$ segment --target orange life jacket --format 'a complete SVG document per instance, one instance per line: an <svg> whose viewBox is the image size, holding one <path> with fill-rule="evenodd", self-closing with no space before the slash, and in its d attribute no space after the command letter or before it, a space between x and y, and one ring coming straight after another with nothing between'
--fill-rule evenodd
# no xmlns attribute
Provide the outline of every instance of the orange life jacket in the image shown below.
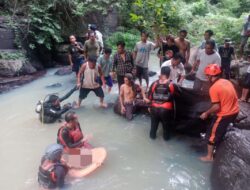
<svg viewBox="0 0 250 190"><path fill-rule="evenodd" d="M62 127L59 129L58 134L58 139L59 143L63 145L65 149L66 148L69 148L64 140L62 136L62 134L63 130L67 130L69 134L71 140L73 144L78 142L82 140L83 138L84 137L82 132L80 128L80 124L78 122L78 124L74 129L70 129L66 127L65 122Z"/></svg>

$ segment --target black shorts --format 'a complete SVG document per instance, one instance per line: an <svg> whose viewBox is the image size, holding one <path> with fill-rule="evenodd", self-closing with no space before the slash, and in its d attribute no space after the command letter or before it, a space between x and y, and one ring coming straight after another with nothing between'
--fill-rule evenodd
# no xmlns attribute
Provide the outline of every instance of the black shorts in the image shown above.
<svg viewBox="0 0 250 190"><path fill-rule="evenodd" d="M142 78L148 80L149 76L148 75L148 68L144 68L139 66L136 66L136 77L140 79Z"/></svg>
<svg viewBox="0 0 250 190"><path fill-rule="evenodd" d="M219 145L227 131L229 124L234 122L238 114L237 112L237 114L226 116L215 116L212 120L211 125L208 127L206 135L207 141L208 139L208 144L213 145Z"/></svg>
<svg viewBox="0 0 250 190"><path fill-rule="evenodd" d="M100 87L93 89L85 88L81 88L80 90L79 99L85 99L88 95L90 91L93 91L97 97L104 98L104 93L102 88Z"/></svg>

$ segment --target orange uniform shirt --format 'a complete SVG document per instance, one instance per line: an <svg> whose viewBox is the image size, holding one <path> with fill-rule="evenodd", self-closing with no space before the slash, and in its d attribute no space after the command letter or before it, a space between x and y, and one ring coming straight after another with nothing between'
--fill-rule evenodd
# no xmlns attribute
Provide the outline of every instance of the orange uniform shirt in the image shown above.
<svg viewBox="0 0 250 190"><path fill-rule="evenodd" d="M237 94L231 82L227 80L223 79L219 79L210 87L209 92L212 104L213 103L219 103L221 108L219 112L218 111L217 116L224 116L233 115L239 112L239 107Z"/></svg>

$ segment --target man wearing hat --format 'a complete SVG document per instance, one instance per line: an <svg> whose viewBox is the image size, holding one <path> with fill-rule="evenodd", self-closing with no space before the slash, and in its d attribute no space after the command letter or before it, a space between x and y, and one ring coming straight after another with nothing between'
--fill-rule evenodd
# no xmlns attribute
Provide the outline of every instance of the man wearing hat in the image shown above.
<svg viewBox="0 0 250 190"><path fill-rule="evenodd" d="M219 53L221 57L221 66L223 74L223 75L226 79L230 79L230 66L232 58L236 60L237 60L236 53L235 55L234 47L231 46L231 39L227 38L224 41L224 45L219 47Z"/></svg>
<svg viewBox="0 0 250 190"><path fill-rule="evenodd" d="M200 115L200 118L203 120L207 119L210 115L214 116L210 125L207 130L206 137L208 143L207 146L207 155L200 158L204 162L213 161L213 155L214 147L218 147L218 146L227 132L227 128L229 124L234 122L239 112L239 107L237 94L231 82L227 80L220 78L221 72L220 67L216 64L209 64L204 71L211 85L209 92L210 97L212 105L209 109Z"/></svg>

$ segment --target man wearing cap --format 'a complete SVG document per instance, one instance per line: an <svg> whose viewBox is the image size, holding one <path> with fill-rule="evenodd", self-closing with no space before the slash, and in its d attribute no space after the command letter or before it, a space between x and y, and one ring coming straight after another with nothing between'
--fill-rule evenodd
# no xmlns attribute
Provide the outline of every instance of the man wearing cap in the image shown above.
<svg viewBox="0 0 250 190"><path fill-rule="evenodd" d="M219 53L221 57L221 64L222 72L224 76L226 79L230 79L230 68L231 60L232 58L236 60L237 60L236 53L235 55L234 47L231 46L231 40L228 38L226 38L224 42L224 45L219 47Z"/></svg>
<svg viewBox="0 0 250 190"><path fill-rule="evenodd" d="M210 115L214 114L211 124L207 130L206 137L208 141L207 150L207 155L200 158L203 161L213 161L213 155L214 147L218 146L226 133L228 125L234 122L239 112L239 108L237 94L231 82L220 77L221 73L220 67L216 64L210 64L205 68L204 72L207 76L208 79L211 84L209 91L209 93L212 105L210 109L201 114L200 118L204 120L208 118Z"/></svg>

